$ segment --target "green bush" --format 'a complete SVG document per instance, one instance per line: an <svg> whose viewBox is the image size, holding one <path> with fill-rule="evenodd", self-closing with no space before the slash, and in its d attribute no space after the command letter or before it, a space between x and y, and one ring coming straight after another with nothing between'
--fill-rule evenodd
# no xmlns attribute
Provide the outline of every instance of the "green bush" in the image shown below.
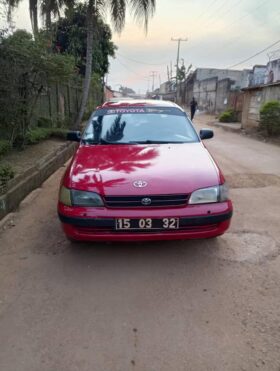
<svg viewBox="0 0 280 371"><path fill-rule="evenodd" d="M237 120L237 114L234 110L230 109L226 111L225 111L220 115L219 120L219 121L225 123L236 122Z"/></svg>
<svg viewBox="0 0 280 371"><path fill-rule="evenodd" d="M275 135L277 136L280 135L280 102L278 101L270 101L265 103L262 107L260 111L260 129L266 132L266 134L270 136Z"/></svg>
<svg viewBox="0 0 280 371"><path fill-rule="evenodd" d="M33 128L35 129L30 129L27 133L25 139L26 144L35 144L50 137L50 129L48 128Z"/></svg>
<svg viewBox="0 0 280 371"><path fill-rule="evenodd" d="M34 144L38 143L43 140L50 138L50 137L62 139L66 139L66 135L68 131L67 129L61 128L36 128L29 130L26 137L26 143L29 144Z"/></svg>
<svg viewBox="0 0 280 371"><path fill-rule="evenodd" d="M1 190L5 190L5 187L9 180L13 178L15 174L11 166L9 165L0 165L0 193L2 193Z"/></svg>
<svg viewBox="0 0 280 371"><path fill-rule="evenodd" d="M10 141L4 140L0 140L0 157L1 157L7 153L11 148L11 146L9 142Z"/></svg>
<svg viewBox="0 0 280 371"><path fill-rule="evenodd" d="M66 139L66 136L68 132L68 130L63 128L54 128L50 130L50 136L53 137L61 139Z"/></svg>

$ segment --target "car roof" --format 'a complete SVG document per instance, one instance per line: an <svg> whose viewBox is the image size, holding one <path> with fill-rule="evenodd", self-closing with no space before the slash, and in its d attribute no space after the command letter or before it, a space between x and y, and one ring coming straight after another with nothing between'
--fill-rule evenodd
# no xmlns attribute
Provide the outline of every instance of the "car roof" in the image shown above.
<svg viewBox="0 0 280 371"><path fill-rule="evenodd" d="M135 99L127 97L112 97L114 98L110 98L106 103L115 103L120 102L131 100L135 100Z"/></svg>
<svg viewBox="0 0 280 371"><path fill-rule="evenodd" d="M102 105L98 107L99 109L110 108L114 108L145 107L164 107L177 108L183 111L183 109L179 106L173 102L170 101L160 100L136 99L130 99L126 100L122 100L117 102L108 101L106 102Z"/></svg>

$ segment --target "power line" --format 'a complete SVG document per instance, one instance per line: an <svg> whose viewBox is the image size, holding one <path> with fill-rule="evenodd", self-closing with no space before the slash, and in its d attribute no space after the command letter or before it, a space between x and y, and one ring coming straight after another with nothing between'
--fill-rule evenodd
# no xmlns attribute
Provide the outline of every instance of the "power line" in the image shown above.
<svg viewBox="0 0 280 371"><path fill-rule="evenodd" d="M224 50L233 45L237 42L242 38L244 37L244 32L241 32L240 34L229 42L228 41L222 44L220 47L212 49L210 53L203 57L204 58L208 58L214 54L214 53L216 54L221 48L224 52ZM257 25L258 28L268 24L266 19L265 21ZM276 13L273 17L273 19L279 16L280 16L280 12L278 13Z"/></svg>
<svg viewBox="0 0 280 371"><path fill-rule="evenodd" d="M200 15L197 15L199 16L195 18L195 21L197 21L201 18L206 14L207 14L208 10L218 1L220 0L213 0Z"/></svg>
<svg viewBox="0 0 280 371"><path fill-rule="evenodd" d="M211 13L209 18L208 21L206 19L206 26L209 22L209 19L211 23L211 19L214 19L217 13L219 13L222 8L227 4L228 4L228 0L223 1L220 5L219 5L217 9L216 8L212 14Z"/></svg>
<svg viewBox="0 0 280 371"><path fill-rule="evenodd" d="M226 68L230 69L233 68L247 62L248 61L261 54L269 49L274 46L280 43L280 40L279 40L275 42L264 49L249 57L244 60L242 60L242 61Z"/></svg>
<svg viewBox="0 0 280 371"><path fill-rule="evenodd" d="M223 27L218 31L221 31L229 29L229 27L233 25L254 13L256 13L254 12L263 6L263 5L268 3L271 0L264 0L256 7L250 12L249 12L242 16L238 18L229 24L228 24L224 27ZM196 45L195 45L188 49L188 51L195 49L200 46L203 42L201 41ZM216 23L215 21L214 24Z"/></svg>
<svg viewBox="0 0 280 371"><path fill-rule="evenodd" d="M247 13L241 17L238 18L229 24L227 26L222 28L221 30L225 30L229 28L231 26L235 24L241 20L244 20L242 19L246 18L254 13L256 13L254 12L263 6L263 5L268 3L269 1L270 0L266 0L262 1L257 7L255 7L253 11Z"/></svg>
<svg viewBox="0 0 280 371"><path fill-rule="evenodd" d="M212 19L212 22L210 19L210 22L206 23L205 27L208 27L209 25L213 25L217 23L218 20L219 22L221 16L223 16L223 17L229 13L230 13L232 9L236 7L243 1L245 0L239 0L234 4L230 7L230 8L225 11L227 12L218 13L219 17L219 19L217 20L217 19Z"/></svg>
<svg viewBox="0 0 280 371"><path fill-rule="evenodd" d="M139 61L129 57L127 57L118 52L115 53L125 59L132 61L136 63L147 65L154 66L160 66L168 64L166 63L149 63L141 61Z"/></svg>
<svg viewBox="0 0 280 371"><path fill-rule="evenodd" d="M116 59L120 64L128 70L136 75L142 79L146 79L147 78L141 75L137 72L132 69L118 59Z"/></svg>

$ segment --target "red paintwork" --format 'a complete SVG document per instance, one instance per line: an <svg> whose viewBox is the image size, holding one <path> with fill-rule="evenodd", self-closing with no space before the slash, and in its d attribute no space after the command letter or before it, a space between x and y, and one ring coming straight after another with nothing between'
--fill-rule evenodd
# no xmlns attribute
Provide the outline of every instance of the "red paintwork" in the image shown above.
<svg viewBox="0 0 280 371"><path fill-rule="evenodd" d="M220 225L210 228L208 227L200 230L192 231L184 232L186 231L180 231L148 233L147 234L141 233L132 233L128 234L122 233L114 234L109 232L97 231L93 231L89 229L87 232L68 224L62 224L63 229L68 238L75 240L86 241L130 241L147 241L170 240L195 239L210 238L215 237L221 235L229 228L230 224L230 220L229 220L218 224Z"/></svg>
<svg viewBox="0 0 280 371"><path fill-rule="evenodd" d="M167 194L173 193L178 194L190 193L197 189L220 184L220 174L217 167L202 143L198 142L199 143L151 145L80 145L69 169L69 176L64 177L64 185L69 188L98 192L102 195L128 195ZM150 184L145 188L134 188L132 182L139 179L146 180Z"/></svg>
<svg viewBox="0 0 280 371"><path fill-rule="evenodd" d="M224 177L205 147L201 141L197 143L176 144L122 145L80 145L65 173L62 183L65 187L96 192L102 195L140 195L189 194L196 189L218 185L224 183ZM232 211L231 201L226 202L200 205L188 205L184 207L119 209L69 207L58 203L58 213L71 217L102 218L146 218L181 217L215 215ZM198 238L208 238L222 234L229 226L230 220L211 227L207 226L185 231L177 231L157 233L139 233L123 234L90 229L84 231L68 224L63 224L64 231L69 238L81 240L112 240L119 241L173 239ZM135 102L131 101L125 102L119 103L106 103L102 108L111 106L118 107L136 106ZM132 183L136 180L144 180L148 182L148 186L144 188L135 188ZM139 105L146 105L155 104L159 106L159 101L144 101L136 104Z"/></svg>
<svg viewBox="0 0 280 371"><path fill-rule="evenodd" d="M179 106L174 103L167 101L160 101L160 102L156 100L137 100L130 99L126 100L122 100L118 102L111 102L109 101L104 103L101 107L102 108L120 108L127 107L125 108L134 107L175 107L181 110L182 110Z"/></svg>

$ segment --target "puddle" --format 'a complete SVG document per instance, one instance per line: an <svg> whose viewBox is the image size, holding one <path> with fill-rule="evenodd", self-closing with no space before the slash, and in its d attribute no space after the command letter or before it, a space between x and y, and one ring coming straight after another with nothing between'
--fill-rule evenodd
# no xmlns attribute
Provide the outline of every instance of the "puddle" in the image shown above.
<svg viewBox="0 0 280 371"><path fill-rule="evenodd" d="M277 257L279 254L279 249L275 240L271 236L250 232L238 232L234 233L228 233L221 237L215 242L214 241L209 242L207 249L207 254L217 257L224 260L234 261L239 262L260 263L269 258Z"/></svg>

